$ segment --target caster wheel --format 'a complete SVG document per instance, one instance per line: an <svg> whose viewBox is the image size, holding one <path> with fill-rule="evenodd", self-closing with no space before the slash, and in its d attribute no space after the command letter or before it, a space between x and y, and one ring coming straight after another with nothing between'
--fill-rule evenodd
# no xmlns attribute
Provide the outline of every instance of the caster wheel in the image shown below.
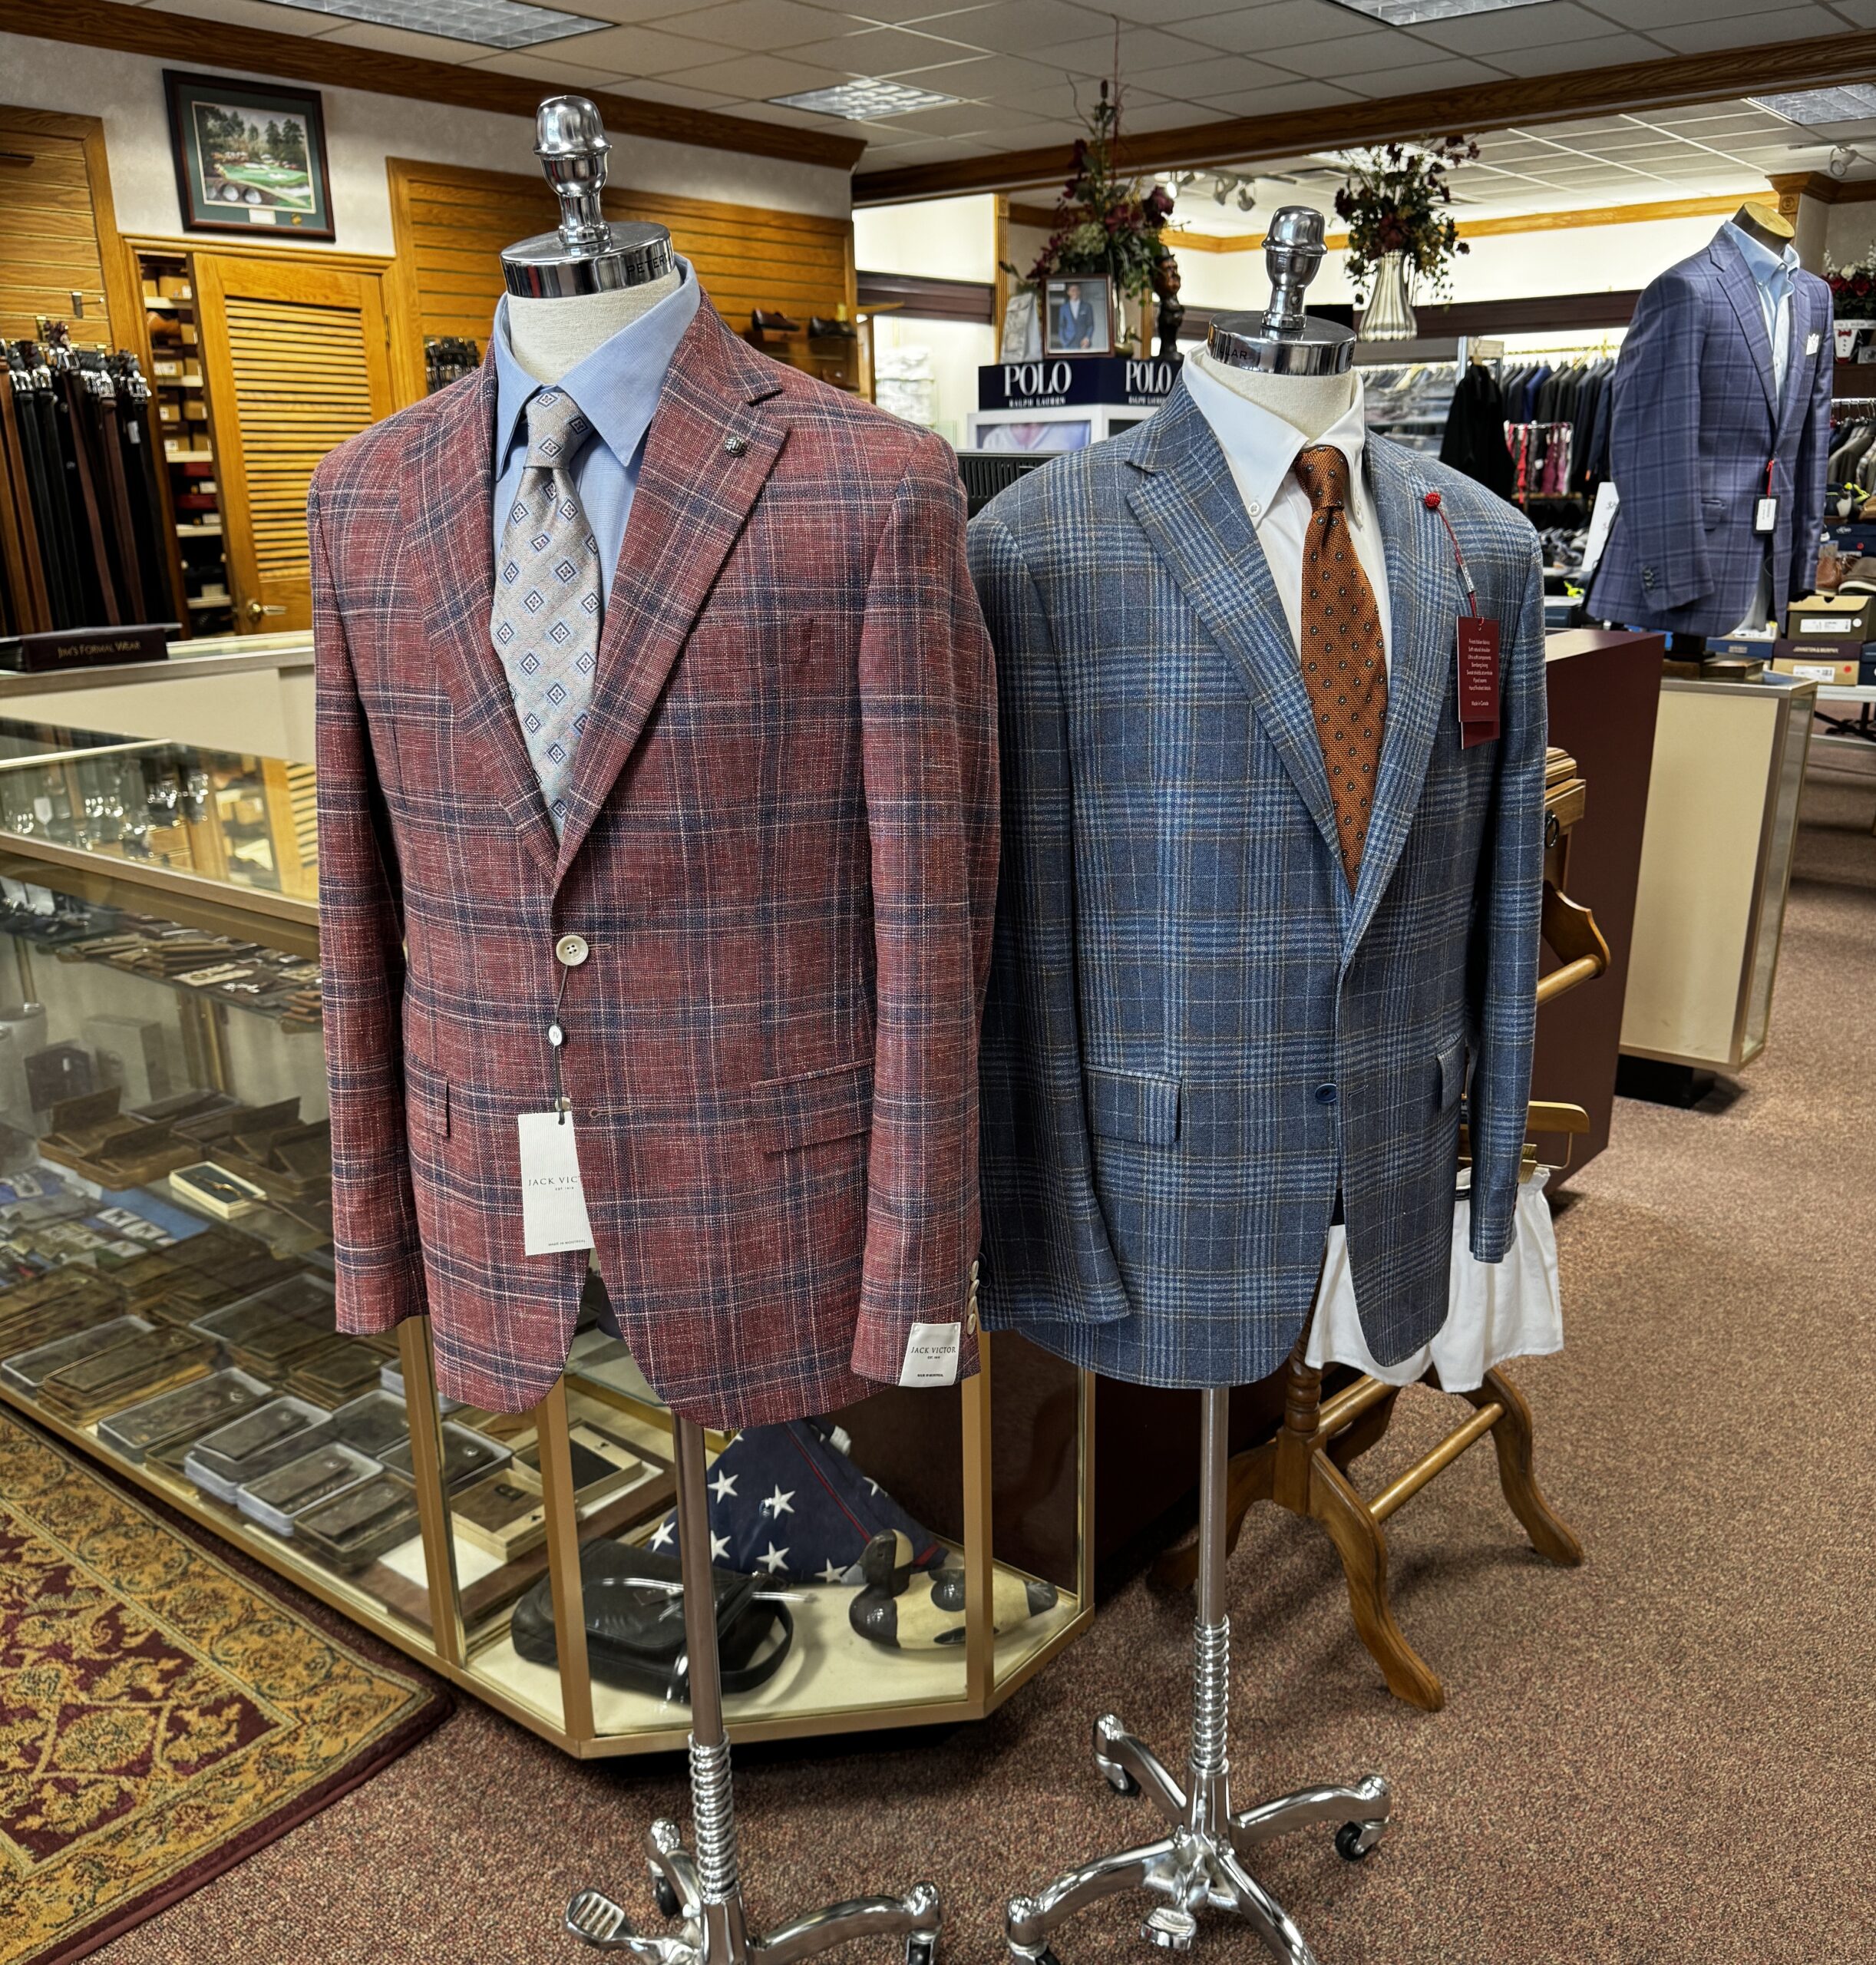
<svg viewBox="0 0 1876 1965"><path fill-rule="evenodd" d="M907 1937L904 1946L904 1965L936 1965L938 1950L938 1937L935 1933L913 1932Z"/></svg>
<svg viewBox="0 0 1876 1965"><path fill-rule="evenodd" d="M1125 1768L1116 1767L1105 1774L1110 1787L1119 1795L1127 1798L1137 1797L1141 1792L1141 1785L1136 1778Z"/></svg>
<svg viewBox="0 0 1876 1965"><path fill-rule="evenodd" d="M1366 1841L1371 1825L1352 1821L1343 1824L1336 1832L1334 1841L1337 1853L1346 1861L1353 1863L1364 1861L1378 1842Z"/></svg>
<svg viewBox="0 0 1876 1965"><path fill-rule="evenodd" d="M654 1897L660 1913L668 1919L675 1919L681 1915L682 1904L679 1895L668 1877L660 1871L654 1871L652 1878Z"/></svg>

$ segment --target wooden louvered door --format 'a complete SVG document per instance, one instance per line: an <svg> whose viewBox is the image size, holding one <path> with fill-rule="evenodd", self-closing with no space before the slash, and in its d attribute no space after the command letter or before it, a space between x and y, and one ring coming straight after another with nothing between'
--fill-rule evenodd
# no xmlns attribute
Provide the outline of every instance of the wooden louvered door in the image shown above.
<svg viewBox="0 0 1876 1965"><path fill-rule="evenodd" d="M294 257L197 253L194 281L216 463L226 518L227 560L237 625L244 632L272 632L310 626L309 563L304 512L312 471L328 452L395 408L381 282L377 273L304 263Z"/></svg>

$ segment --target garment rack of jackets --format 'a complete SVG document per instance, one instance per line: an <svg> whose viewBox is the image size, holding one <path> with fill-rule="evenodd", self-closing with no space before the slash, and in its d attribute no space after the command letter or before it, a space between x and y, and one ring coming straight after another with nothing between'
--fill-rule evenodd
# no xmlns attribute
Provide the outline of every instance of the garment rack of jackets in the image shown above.
<svg viewBox="0 0 1876 1965"><path fill-rule="evenodd" d="M1831 447L1826 461L1826 512L1843 520L1859 515L1864 500L1876 491L1876 398L1838 398L1831 405Z"/></svg>
<svg viewBox="0 0 1876 1965"><path fill-rule="evenodd" d="M1431 454L1438 449L1439 437L1447 422L1458 375L1457 363L1451 362L1386 363L1359 362L1363 385L1366 427L1408 447Z"/></svg>
<svg viewBox="0 0 1876 1965"><path fill-rule="evenodd" d="M1472 359L1455 390L1439 452L1440 461L1459 471L1511 503L1518 484L1507 437L1508 416L1498 363Z"/></svg>
<svg viewBox="0 0 1876 1965"><path fill-rule="evenodd" d="M1553 495L1573 494L1590 498L1609 472L1613 356L1581 356L1559 363L1542 356L1502 372L1501 380L1508 424L1569 424L1573 428L1567 481Z"/></svg>
<svg viewBox="0 0 1876 1965"><path fill-rule="evenodd" d="M0 393L0 620L12 633L179 620L159 477L157 428L149 407L150 391L134 354L73 347L63 324L49 324L41 341L21 341L6 347Z"/></svg>

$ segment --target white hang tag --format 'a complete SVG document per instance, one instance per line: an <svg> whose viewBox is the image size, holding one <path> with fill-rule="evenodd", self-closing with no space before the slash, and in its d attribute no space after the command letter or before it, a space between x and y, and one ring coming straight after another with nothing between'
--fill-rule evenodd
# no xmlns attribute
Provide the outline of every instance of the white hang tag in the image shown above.
<svg viewBox="0 0 1876 1965"><path fill-rule="evenodd" d="M913 1324L897 1384L903 1387L947 1386L956 1382L961 1345L962 1325L954 1323Z"/></svg>
<svg viewBox="0 0 1876 1965"><path fill-rule="evenodd" d="M1769 537L1776 530L1779 500L1775 496L1762 496L1755 500L1753 530L1755 534Z"/></svg>
<svg viewBox="0 0 1876 1965"><path fill-rule="evenodd" d="M532 1256L591 1249L593 1243L576 1148L574 1122L570 1112L527 1112L517 1115L522 1196L524 1254Z"/></svg>

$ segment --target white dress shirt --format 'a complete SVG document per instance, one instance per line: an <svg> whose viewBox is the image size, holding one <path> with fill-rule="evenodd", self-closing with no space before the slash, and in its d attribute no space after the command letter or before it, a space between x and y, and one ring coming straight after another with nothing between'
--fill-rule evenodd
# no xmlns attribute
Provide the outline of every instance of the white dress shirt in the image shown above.
<svg viewBox="0 0 1876 1965"><path fill-rule="evenodd" d="M1187 358L1182 370L1185 386L1219 443L1267 561L1290 629L1293 647L1299 646L1303 559L1312 503L1293 472L1296 457L1311 441L1292 424L1239 394L1224 378L1208 352L1201 350ZM1382 626L1384 662L1391 662L1392 626L1385 554L1379 523L1363 474L1366 431L1362 382L1356 373L1351 408L1315 442L1340 449L1349 465L1349 493L1346 516L1357 559L1372 590Z"/></svg>
<svg viewBox="0 0 1876 1965"><path fill-rule="evenodd" d="M1729 220L1725 226L1751 272L1771 344L1776 394L1782 400L1790 361L1792 309L1792 287L1799 261L1795 246L1788 243L1776 252Z"/></svg>

